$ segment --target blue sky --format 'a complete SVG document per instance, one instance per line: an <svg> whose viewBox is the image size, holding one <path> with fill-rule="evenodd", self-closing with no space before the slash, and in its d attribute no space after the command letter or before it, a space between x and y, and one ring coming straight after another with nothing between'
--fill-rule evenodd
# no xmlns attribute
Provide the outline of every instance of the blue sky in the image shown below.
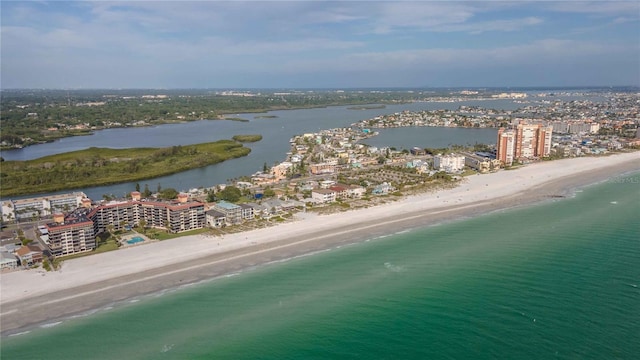
<svg viewBox="0 0 640 360"><path fill-rule="evenodd" d="M588 86L640 85L640 1L561 2L451 1L252 1L135 1L119 2L3 1L1 5L1 88L344 88L369 87Z"/></svg>

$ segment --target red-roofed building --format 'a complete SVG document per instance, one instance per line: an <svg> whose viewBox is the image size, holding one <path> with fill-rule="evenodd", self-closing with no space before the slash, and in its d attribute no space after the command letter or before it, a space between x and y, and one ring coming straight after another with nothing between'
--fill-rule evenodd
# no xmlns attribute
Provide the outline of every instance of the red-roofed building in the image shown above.
<svg viewBox="0 0 640 360"><path fill-rule="evenodd" d="M342 199L340 200L348 199L349 195L348 191L349 189L348 185L338 184L332 186L328 188L334 191L336 199Z"/></svg>
<svg viewBox="0 0 640 360"><path fill-rule="evenodd" d="M79 208L66 216L54 215L54 222L46 225L49 239L49 247L53 256L64 256L84 252L92 251L96 246L94 223L86 216L89 209L83 208Z"/></svg>
<svg viewBox="0 0 640 360"><path fill-rule="evenodd" d="M113 225L115 230L120 230L128 226L135 226L139 225L140 221L144 220L148 226L157 228L166 229L174 233L201 228L205 226L205 219L204 204L196 201L188 202L188 194L180 194L177 201L160 201L138 200L115 202L110 203L94 208L88 217L95 223L96 234L105 231L108 225Z"/></svg>
<svg viewBox="0 0 640 360"><path fill-rule="evenodd" d="M42 262L43 258L43 253L41 249L36 246L32 245L27 245L19 248L15 253L19 258L23 266L30 266L34 264Z"/></svg>
<svg viewBox="0 0 640 360"><path fill-rule="evenodd" d="M112 225L116 231L139 225L143 219L147 226L158 228L174 233L202 228L205 226L205 215L203 203L193 201L189 203L187 194L180 194L178 201L148 201L139 199L139 193L133 192L132 200L111 202L91 209L81 208L65 216L57 213L54 217L54 222L46 225L49 237L49 245L52 253L56 256L62 256L94 250L96 246L96 235L106 231L108 226Z"/></svg>

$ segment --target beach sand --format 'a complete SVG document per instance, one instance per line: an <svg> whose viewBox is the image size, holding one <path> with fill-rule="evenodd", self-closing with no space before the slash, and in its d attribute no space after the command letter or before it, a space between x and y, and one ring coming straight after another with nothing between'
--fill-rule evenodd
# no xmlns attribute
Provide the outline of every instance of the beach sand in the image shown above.
<svg viewBox="0 0 640 360"><path fill-rule="evenodd" d="M57 321L73 315L87 312L132 298L234 273L257 266L397 232L402 230L470 217L493 211L531 204L569 195L573 189L610 179L624 173L640 170L640 152L598 157L568 159L531 164L515 170L503 170L495 173L469 176L456 188L411 196L401 200L373 207L328 215L318 215L310 212L297 214L295 221L276 226L218 237L201 235L184 237L142 245L65 261L59 271L45 273L33 270L4 273L0 278L0 328L3 336L22 331L38 324Z"/></svg>

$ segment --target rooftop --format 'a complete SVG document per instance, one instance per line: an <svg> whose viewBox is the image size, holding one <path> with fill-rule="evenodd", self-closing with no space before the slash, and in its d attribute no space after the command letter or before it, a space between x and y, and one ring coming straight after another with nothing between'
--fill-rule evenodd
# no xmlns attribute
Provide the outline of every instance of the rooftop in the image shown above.
<svg viewBox="0 0 640 360"><path fill-rule="evenodd" d="M235 204L224 201L221 201L216 203L216 206L227 210L231 210L236 209L241 207Z"/></svg>

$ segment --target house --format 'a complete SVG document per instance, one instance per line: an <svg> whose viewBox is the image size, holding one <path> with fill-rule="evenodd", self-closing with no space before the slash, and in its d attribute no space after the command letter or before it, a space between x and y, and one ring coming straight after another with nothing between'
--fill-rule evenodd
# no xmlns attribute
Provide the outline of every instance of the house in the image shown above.
<svg viewBox="0 0 640 360"><path fill-rule="evenodd" d="M269 215L273 215L281 213L283 211L282 207L282 203L280 200L276 199L268 199L270 200L263 201L261 205L265 206L266 210Z"/></svg>
<svg viewBox="0 0 640 360"><path fill-rule="evenodd" d="M273 174L257 173L252 176L251 180L253 184L258 185L271 184L277 182L274 175Z"/></svg>
<svg viewBox="0 0 640 360"><path fill-rule="evenodd" d="M289 200L283 201L281 202L281 206L283 211L289 211L293 210L297 207L304 207L304 203L296 200L290 199Z"/></svg>
<svg viewBox="0 0 640 360"><path fill-rule="evenodd" d="M383 183L378 185L374 187L373 191L372 189L372 194L379 195L385 195L391 192L395 191L395 188L386 182Z"/></svg>
<svg viewBox="0 0 640 360"><path fill-rule="evenodd" d="M242 222L242 208L238 205L224 201L220 201L213 205L213 209L224 214L225 216L225 220L228 225L238 224Z"/></svg>
<svg viewBox="0 0 640 360"><path fill-rule="evenodd" d="M17 234L15 231L0 231L0 242L3 246L6 243L15 243L19 242Z"/></svg>
<svg viewBox="0 0 640 360"><path fill-rule="evenodd" d="M336 191L329 189L314 189L311 194L313 199L320 203L328 203L335 202L336 200Z"/></svg>
<svg viewBox="0 0 640 360"><path fill-rule="evenodd" d="M6 252L12 254L16 252L21 246L21 244L7 243L0 246L0 252Z"/></svg>
<svg viewBox="0 0 640 360"><path fill-rule="evenodd" d="M406 165L407 168L418 169L422 167L422 166L426 164L426 162L422 160L418 159L414 159L414 160L407 162Z"/></svg>
<svg viewBox="0 0 640 360"><path fill-rule="evenodd" d="M11 269L16 269L18 265L18 261L16 257L13 254L5 252L0 252L0 270Z"/></svg>
<svg viewBox="0 0 640 360"><path fill-rule="evenodd" d="M301 163L304 157L302 155L298 154L292 154L290 158L291 163L296 164Z"/></svg>
<svg viewBox="0 0 640 360"><path fill-rule="evenodd" d="M245 205L250 206L253 210L254 218L257 217L261 217L267 215L268 211L267 212L266 206L260 204L254 203L247 203L243 205Z"/></svg>
<svg viewBox="0 0 640 360"><path fill-rule="evenodd" d="M287 193L285 190L279 189L273 189L275 196L275 198L280 199L285 198Z"/></svg>
<svg viewBox="0 0 640 360"><path fill-rule="evenodd" d="M310 170L311 174L315 175L328 174L333 174L335 171L335 167L336 169L337 162L335 163L325 163L311 164L310 166Z"/></svg>
<svg viewBox="0 0 640 360"><path fill-rule="evenodd" d="M243 220L253 220L255 216L254 211L254 207L248 204L240 204L242 217Z"/></svg>
<svg viewBox="0 0 640 360"><path fill-rule="evenodd" d="M349 196L349 187L348 185L340 184L335 184L337 185L330 186L329 189L335 191L336 195L336 199L346 200Z"/></svg>
<svg viewBox="0 0 640 360"><path fill-rule="evenodd" d="M22 245L15 231L2 231L0 234L0 251L7 252L12 254Z"/></svg>
<svg viewBox="0 0 640 360"><path fill-rule="evenodd" d="M19 257L20 261L23 266L31 266L38 263L41 263L43 259L43 253L41 249L36 246L32 245L27 245L19 248L15 254Z"/></svg>
<svg viewBox="0 0 640 360"><path fill-rule="evenodd" d="M216 210L209 210L205 212L206 221L207 225L211 227L216 228L224 227L225 225L225 214L222 213Z"/></svg>
<svg viewBox="0 0 640 360"><path fill-rule="evenodd" d="M332 180L322 180L324 181L320 181L319 184L320 188L324 189L328 189L332 186L336 184L336 182Z"/></svg>
<svg viewBox="0 0 640 360"><path fill-rule="evenodd" d="M347 191L348 192L348 196L349 198L360 199L366 193L366 189L364 187L357 185L350 185Z"/></svg>

